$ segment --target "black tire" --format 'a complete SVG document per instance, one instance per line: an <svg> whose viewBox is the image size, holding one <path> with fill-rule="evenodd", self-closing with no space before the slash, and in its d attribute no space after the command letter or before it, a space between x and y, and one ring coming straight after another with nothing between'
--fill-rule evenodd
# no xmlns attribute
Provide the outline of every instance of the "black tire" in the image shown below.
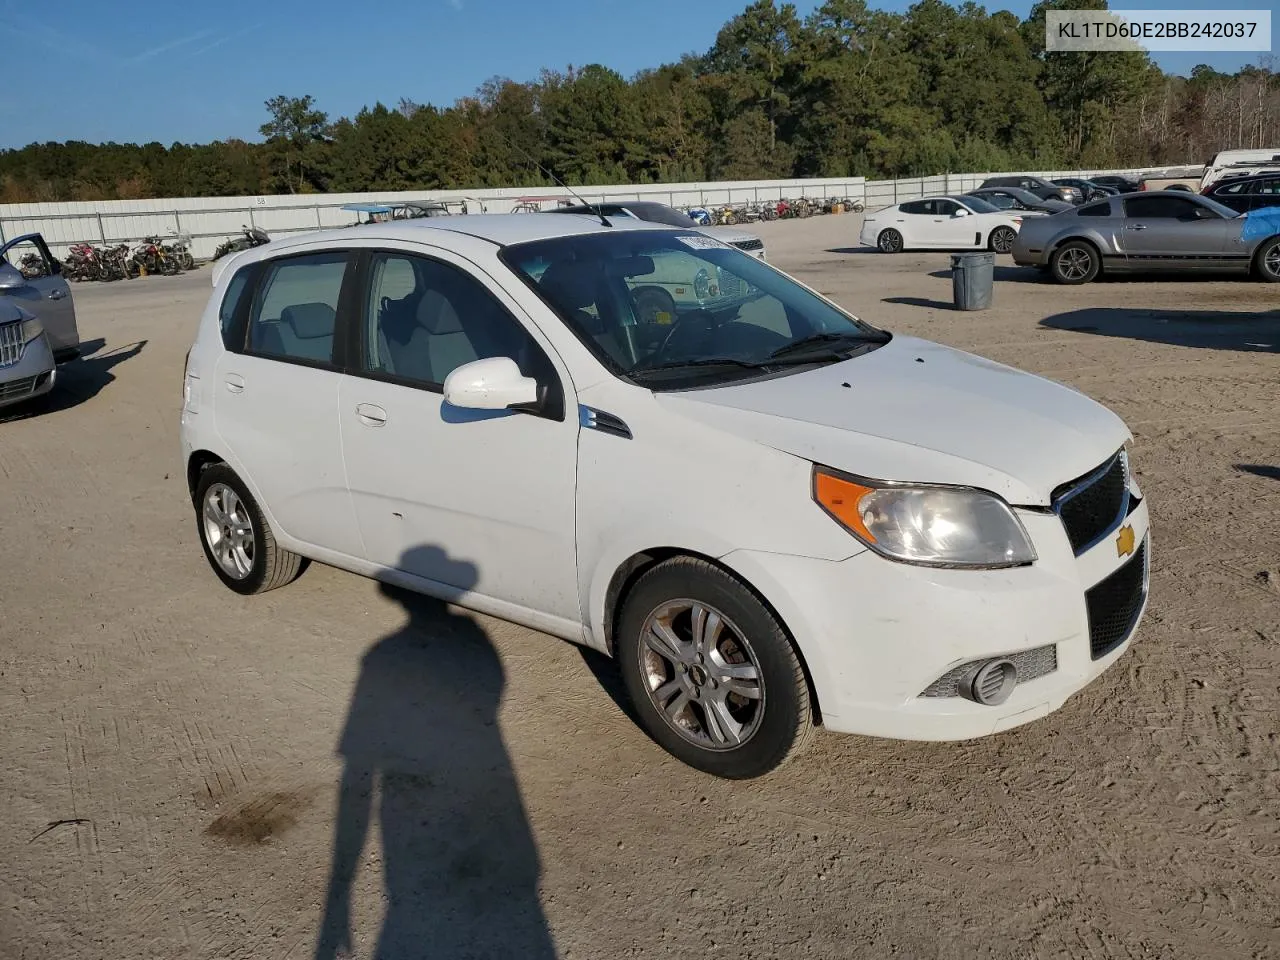
<svg viewBox="0 0 1280 960"><path fill-rule="evenodd" d="M727 779L747 779L765 775L802 750L813 732L812 706L804 669L784 627L751 589L728 572L704 560L678 556L654 566L638 579L624 600L617 623L616 650L624 682L640 722L655 742L690 767ZM704 605L726 621L714 644L716 654L697 663L721 666L706 670L692 664L677 675L673 661L653 652L646 640L646 624L664 608L686 603ZM755 665L760 696L749 699L727 691L717 694L702 687L701 700L682 691L698 684L694 671L711 687L726 663ZM735 721L741 721L742 743L712 746L703 704L718 696L728 703ZM660 710L650 689L656 682L658 691L676 686L668 706L684 697L686 724L678 724ZM691 635L692 613L670 620L672 631ZM705 737L705 747L694 741Z"/></svg>
<svg viewBox="0 0 1280 960"><path fill-rule="evenodd" d="M904 247L904 241L900 232L893 228L889 228L882 231L877 238L877 247L883 253L900 253Z"/></svg>
<svg viewBox="0 0 1280 960"><path fill-rule="evenodd" d="M194 498L198 535L207 560L214 572L228 588L242 595L258 594L287 585L299 576L306 564L305 559L280 547L254 498L234 471L225 464L219 463L205 469L199 477ZM230 488L243 506L252 534L252 562L245 577L237 578L227 574L216 557L207 534L204 507L209 490L217 485Z"/></svg>
<svg viewBox="0 0 1280 960"><path fill-rule="evenodd" d="M1254 270L1259 279L1265 282L1274 283L1280 283L1280 235L1264 242L1255 253L1254 264Z"/></svg>
<svg viewBox="0 0 1280 960"><path fill-rule="evenodd" d="M1068 285L1078 285L1087 283L1096 279L1101 271L1100 255L1092 245L1083 241L1069 241L1056 249L1050 257L1050 274L1057 283Z"/></svg>
<svg viewBox="0 0 1280 960"><path fill-rule="evenodd" d="M988 246L991 251L1000 254L1010 254L1017 235L1013 228L1005 226L998 226L991 231L988 240Z"/></svg>

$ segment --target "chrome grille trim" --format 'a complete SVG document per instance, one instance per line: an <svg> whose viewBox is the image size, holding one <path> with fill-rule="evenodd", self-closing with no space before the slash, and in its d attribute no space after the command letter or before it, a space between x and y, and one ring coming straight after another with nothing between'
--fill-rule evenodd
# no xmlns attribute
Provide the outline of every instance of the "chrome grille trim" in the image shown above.
<svg viewBox="0 0 1280 960"><path fill-rule="evenodd" d="M1117 530L1128 516L1131 497L1130 468L1127 450L1122 449L1089 474L1060 486L1052 493L1052 508L1067 529L1076 556L1080 556L1101 542ZM1105 526L1083 543L1076 545L1076 538L1064 513L1064 508L1077 498L1090 492L1094 486L1108 477L1117 465L1118 460L1121 471L1122 489L1115 513Z"/></svg>
<svg viewBox="0 0 1280 960"><path fill-rule="evenodd" d="M0 367L15 365L23 356L25 345L23 337L21 320L0 325Z"/></svg>

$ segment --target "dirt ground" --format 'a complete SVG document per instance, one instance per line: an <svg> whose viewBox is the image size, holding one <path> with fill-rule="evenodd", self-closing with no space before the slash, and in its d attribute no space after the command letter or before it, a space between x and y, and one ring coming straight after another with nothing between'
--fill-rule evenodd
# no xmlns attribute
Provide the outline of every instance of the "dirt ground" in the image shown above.
<svg viewBox="0 0 1280 960"><path fill-rule="evenodd" d="M54 411L0 424L0 916L0 958L293 958L334 955L349 920L355 955L404 958L871 957L1247 958L1280 954L1280 289L1246 281L1111 282L1066 289L1002 265L991 311L952 312L946 254L886 256L856 249L856 216L763 225L772 259L872 322L974 351L1069 383L1116 409L1136 433L1134 459L1154 517L1151 609L1130 653L1051 717L987 740L927 745L823 734L797 762L758 782L718 782L668 759L619 708L610 664L542 634L391 592L334 569L314 566L292 587L246 600L220 586L200 553L179 460L178 425L183 357L209 290L209 273L74 287L88 357L65 370ZM399 743L406 773L367 791L383 742ZM496 914L490 895L501 888L509 907Z"/></svg>

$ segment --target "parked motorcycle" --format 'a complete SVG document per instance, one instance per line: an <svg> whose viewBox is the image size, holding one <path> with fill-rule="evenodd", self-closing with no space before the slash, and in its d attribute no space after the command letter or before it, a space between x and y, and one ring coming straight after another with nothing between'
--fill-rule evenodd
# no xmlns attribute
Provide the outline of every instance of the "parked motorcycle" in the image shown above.
<svg viewBox="0 0 1280 960"><path fill-rule="evenodd" d="M700 226L709 226L713 225L713 221L711 213L706 207L690 207L684 212Z"/></svg>
<svg viewBox="0 0 1280 960"><path fill-rule="evenodd" d="M213 260L217 260L226 255L243 251L270 242L270 236L261 228L242 225L242 235L225 242L216 249Z"/></svg>

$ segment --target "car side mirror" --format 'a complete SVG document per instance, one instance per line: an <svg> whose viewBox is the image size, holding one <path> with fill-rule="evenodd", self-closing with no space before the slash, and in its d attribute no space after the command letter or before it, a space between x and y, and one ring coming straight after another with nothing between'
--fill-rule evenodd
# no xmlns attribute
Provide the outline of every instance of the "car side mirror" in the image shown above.
<svg viewBox="0 0 1280 960"><path fill-rule="evenodd" d="M519 409L535 410L539 401L538 381L522 374L514 360L508 357L493 357L470 362L454 369L446 378L443 389L445 402L460 408L488 410Z"/></svg>
<svg viewBox="0 0 1280 960"><path fill-rule="evenodd" d="M8 290L21 288L27 284L27 281L21 272L6 261L0 260L0 290Z"/></svg>
<svg viewBox="0 0 1280 960"><path fill-rule="evenodd" d="M952 215L953 218L957 218L964 217L969 215L969 210L962 208L955 211Z"/></svg>

